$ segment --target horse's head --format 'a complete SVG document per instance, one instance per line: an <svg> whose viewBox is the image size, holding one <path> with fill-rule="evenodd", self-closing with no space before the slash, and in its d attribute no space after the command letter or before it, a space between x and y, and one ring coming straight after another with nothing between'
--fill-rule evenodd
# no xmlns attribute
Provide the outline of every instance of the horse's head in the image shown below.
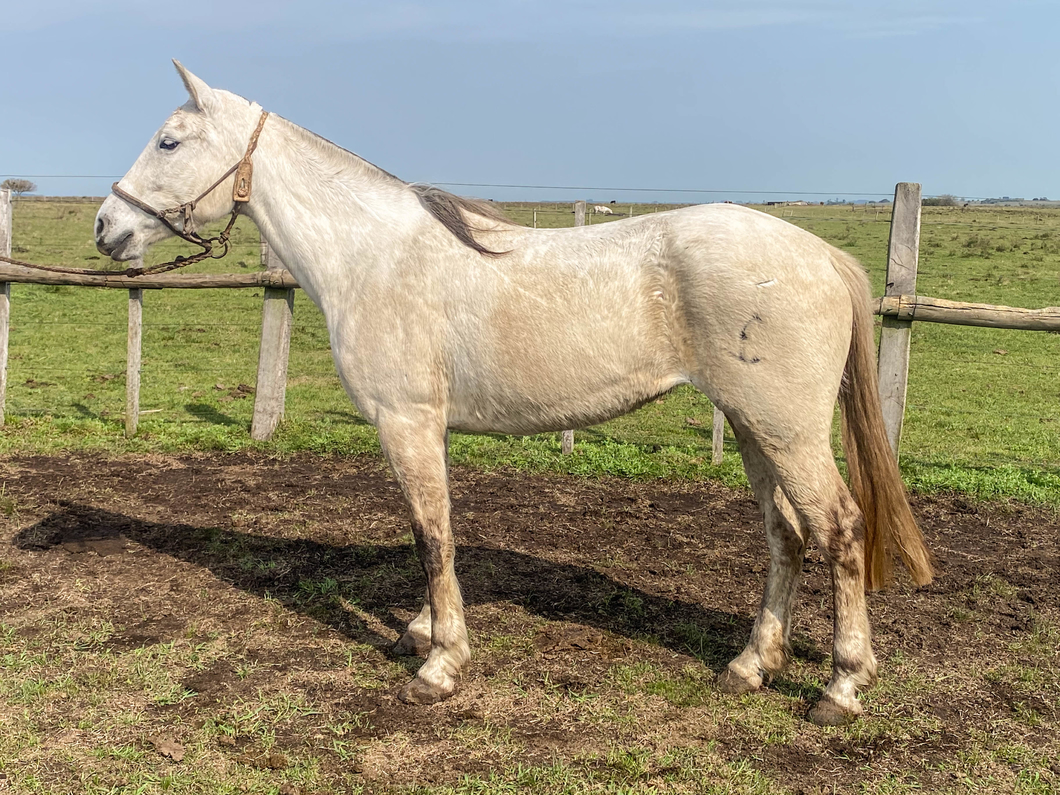
<svg viewBox="0 0 1060 795"><path fill-rule="evenodd" d="M152 138L127 174L117 184L122 192L157 210L177 208L199 197L191 214L192 226L199 227L233 211L233 174L204 196L211 185L244 156L248 142L261 115L261 108L227 91L212 89L174 60L190 96L189 101L175 111ZM96 216L95 237L98 250L119 262L141 258L148 247L172 234L173 230L155 216L113 193L106 198ZM175 215L168 219L177 228L186 230L184 219Z"/></svg>

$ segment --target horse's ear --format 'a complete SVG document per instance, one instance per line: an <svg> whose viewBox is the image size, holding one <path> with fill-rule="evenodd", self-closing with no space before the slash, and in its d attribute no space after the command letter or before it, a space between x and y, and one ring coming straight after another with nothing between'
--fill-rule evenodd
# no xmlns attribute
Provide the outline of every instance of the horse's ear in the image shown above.
<svg viewBox="0 0 1060 795"><path fill-rule="evenodd" d="M190 96L192 101L200 111L206 111L210 105L213 97L213 91L206 83L186 69L180 62L174 59L173 62Z"/></svg>

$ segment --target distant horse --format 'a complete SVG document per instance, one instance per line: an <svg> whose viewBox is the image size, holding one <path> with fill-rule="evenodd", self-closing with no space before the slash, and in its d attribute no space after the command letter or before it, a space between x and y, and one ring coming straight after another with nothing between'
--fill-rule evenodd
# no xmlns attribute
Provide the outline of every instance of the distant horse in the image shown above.
<svg viewBox="0 0 1060 795"><path fill-rule="evenodd" d="M239 203L325 315L338 375L360 414L377 427L381 446L405 495L428 588L427 602L397 644L397 652L428 655L426 661L399 694L407 702L430 703L451 696L470 654L454 560L447 475L447 430L531 434L592 425L641 406L680 384L692 383L725 413L733 428L751 485L763 511L771 561L764 597L747 646L718 679L726 693L752 691L783 668L790 654L791 607L807 541L814 538L830 565L834 592L833 675L811 717L818 724L844 723L862 712L856 693L877 678L864 592L886 581L894 551L899 552L918 584L931 580L930 558L910 510L884 430L877 391L869 288L857 261L794 225L739 206L715 204L647 215L598 226L548 230L517 227L488 205L399 180L357 156L231 93L213 89L177 64L191 99L170 116L98 211L95 240L100 251L120 262L140 258L151 244L222 217ZM841 403L853 499L835 465L829 436L836 399Z"/></svg>
<svg viewBox="0 0 1060 795"><path fill-rule="evenodd" d="M593 209L594 213L599 214L614 214L610 207L603 205L595 205Z"/></svg>

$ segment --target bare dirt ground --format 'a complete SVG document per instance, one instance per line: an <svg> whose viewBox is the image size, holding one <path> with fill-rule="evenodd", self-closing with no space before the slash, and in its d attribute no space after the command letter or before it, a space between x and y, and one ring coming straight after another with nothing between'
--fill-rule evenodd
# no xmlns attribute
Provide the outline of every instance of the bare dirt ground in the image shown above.
<svg viewBox="0 0 1060 795"><path fill-rule="evenodd" d="M303 456L284 461L240 455L13 458L0 464L4 514L0 536L0 616L8 657L39 661L0 668L0 728L15 738L0 746L0 786L27 775L57 791L88 776L104 791L136 781L144 765L177 772L191 764L223 778L250 769L283 792L384 791L402 784L451 785L537 766L636 789L689 788L692 758L750 791L761 784L800 793L841 789L962 791L987 783L1002 791L1047 792L1060 785L1060 633L1060 526L1050 513L1018 506L978 506L959 498L919 498L913 506L939 562L936 582L919 590L904 582L869 599L882 685L866 696L867 717L850 729L820 730L804 718L829 675L831 588L819 554L807 557L794 635L796 659L789 671L761 693L734 699L717 692L711 680L746 642L768 565L757 506L748 494L709 483L603 480L457 470L452 473L453 521L474 657L455 698L433 707L405 706L393 696L419 662L391 656L389 647L421 604L424 588L400 494L380 462L373 459ZM167 741L187 750L183 762L167 752ZM46 682L28 693L24 678Z"/></svg>

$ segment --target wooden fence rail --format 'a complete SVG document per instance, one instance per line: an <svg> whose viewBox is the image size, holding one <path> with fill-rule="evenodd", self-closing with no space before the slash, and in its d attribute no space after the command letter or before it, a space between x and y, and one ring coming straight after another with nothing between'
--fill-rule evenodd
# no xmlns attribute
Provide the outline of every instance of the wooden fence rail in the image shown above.
<svg viewBox="0 0 1060 795"><path fill-rule="evenodd" d="M923 321L965 326L1060 332L1060 307L1048 307L1040 309L1026 309L995 305L960 302L915 295L889 295L879 299L876 314L908 321Z"/></svg>
<svg viewBox="0 0 1060 795"><path fill-rule="evenodd" d="M265 288L262 329L251 436L256 440L267 440L283 418L294 298L297 282L268 251L267 244L263 244L263 262L268 270L249 274L164 274L135 278L103 273L96 275L68 274L41 271L0 263L0 426L4 425L8 351L11 283L96 287L127 289L129 294L126 382L125 434L130 437L134 436L138 427L144 291L164 289ZM9 250L4 250L3 198L0 194L0 252L10 256Z"/></svg>
<svg viewBox="0 0 1060 795"><path fill-rule="evenodd" d="M297 289L299 285L291 273L283 269L239 274L191 274L171 273L133 277L103 272L89 275L67 274L42 271L0 263L0 279L4 283L17 283L153 290L160 289L258 288Z"/></svg>
<svg viewBox="0 0 1060 795"><path fill-rule="evenodd" d="M0 264L0 427L4 423L10 311L10 284L19 283L115 288L129 290L129 313L127 358L126 433L131 436L136 431L139 409L143 298L145 290L174 289L264 288L262 331L251 435L256 440L269 439L283 417L294 297L298 284L263 241L262 256L265 271L242 274L164 274L135 278L103 272L89 275L62 274ZM920 185L900 182L896 187L889 248L886 294L878 300L875 312L883 317L879 362L880 390L889 437L897 455L904 412L909 360L909 338L913 321L997 328L1060 332L1060 307L1029 309L952 301L915 295L920 223ZM12 223L10 191L0 191L0 254L11 255ZM725 417L716 407L713 418L712 460L717 465L722 459ZM585 224L585 202L575 203L575 225ZM562 451L572 451L573 431L563 431Z"/></svg>

